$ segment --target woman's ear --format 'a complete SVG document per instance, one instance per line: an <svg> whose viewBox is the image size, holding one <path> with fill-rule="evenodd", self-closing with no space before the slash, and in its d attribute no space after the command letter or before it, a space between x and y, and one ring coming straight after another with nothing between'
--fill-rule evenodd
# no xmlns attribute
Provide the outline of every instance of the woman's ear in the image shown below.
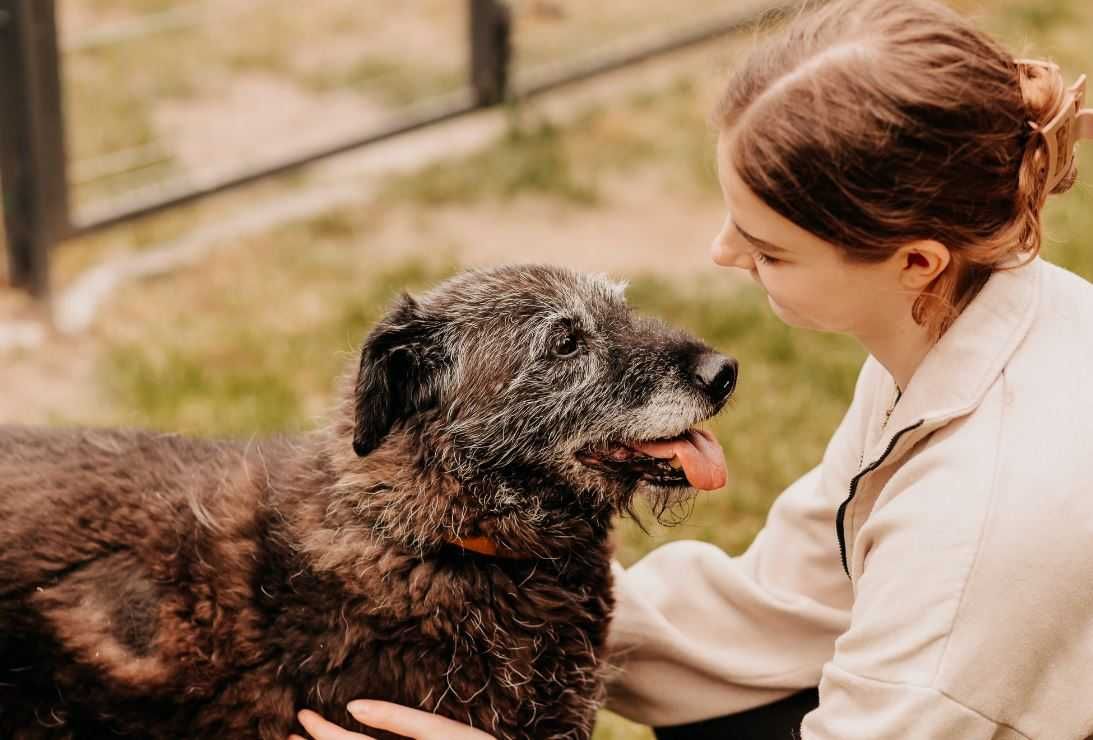
<svg viewBox="0 0 1093 740"><path fill-rule="evenodd" d="M439 322L431 318L409 294L403 293L386 315L374 328L364 343L355 391L356 396L353 447L358 456L364 456L377 447L395 423L422 410L436 400L443 356L439 343Z"/></svg>
<svg viewBox="0 0 1093 740"><path fill-rule="evenodd" d="M903 246L897 252L897 263L900 269L899 280L902 287L908 291L917 292L925 289L945 271L952 259L951 254L946 246L934 240L919 240Z"/></svg>

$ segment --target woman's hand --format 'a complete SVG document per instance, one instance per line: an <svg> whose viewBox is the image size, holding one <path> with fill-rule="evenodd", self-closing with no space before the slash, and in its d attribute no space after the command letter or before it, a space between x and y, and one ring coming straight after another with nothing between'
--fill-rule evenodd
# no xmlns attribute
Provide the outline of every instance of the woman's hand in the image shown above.
<svg viewBox="0 0 1093 740"><path fill-rule="evenodd" d="M372 727L391 731L418 740L495 740L492 735L444 717L390 702L369 700L351 702L348 706L349 713L360 722ZM314 740L374 740L369 736L347 730L326 720L312 710L302 710L298 715L299 720ZM292 735L288 740L305 740L297 735Z"/></svg>

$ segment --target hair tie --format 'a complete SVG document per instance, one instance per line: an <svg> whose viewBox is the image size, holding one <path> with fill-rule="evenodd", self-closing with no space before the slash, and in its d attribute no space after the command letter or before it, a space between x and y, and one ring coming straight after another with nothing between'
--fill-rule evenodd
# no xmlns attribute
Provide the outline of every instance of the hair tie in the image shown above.
<svg viewBox="0 0 1093 740"><path fill-rule="evenodd" d="M1066 90L1061 109L1047 124L1041 126L1029 120L1032 130L1044 137L1048 153L1048 170L1046 178L1046 192L1050 193L1070 170L1073 162L1075 144L1082 139L1093 139L1093 108L1083 108L1085 95L1086 75L1082 74L1073 85ZM1041 60L1017 59L1018 64L1032 65L1058 69L1058 65Z"/></svg>

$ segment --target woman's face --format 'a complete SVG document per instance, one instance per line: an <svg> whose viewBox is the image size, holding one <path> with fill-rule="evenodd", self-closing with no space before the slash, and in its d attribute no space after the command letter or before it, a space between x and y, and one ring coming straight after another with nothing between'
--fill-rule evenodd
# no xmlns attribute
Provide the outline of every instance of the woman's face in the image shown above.
<svg viewBox="0 0 1093 740"><path fill-rule="evenodd" d="M719 177L728 212L723 227L711 246L711 255L715 264L746 270L767 293L770 306L776 315L788 324L803 328L846 333L863 338L882 330L896 311L907 311L907 297L900 295L896 269L887 263L859 263L846 260L838 248L802 229L768 207L738 178L729 156L729 133L721 133L717 149Z"/></svg>

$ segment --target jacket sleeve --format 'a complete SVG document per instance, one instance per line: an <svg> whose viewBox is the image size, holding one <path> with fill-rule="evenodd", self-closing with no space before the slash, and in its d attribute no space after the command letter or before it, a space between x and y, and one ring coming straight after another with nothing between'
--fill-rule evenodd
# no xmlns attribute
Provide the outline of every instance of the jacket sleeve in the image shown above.
<svg viewBox="0 0 1093 740"><path fill-rule="evenodd" d="M744 555L733 557L711 543L684 539L656 548L628 569L615 560L612 564L616 606L608 637L611 667L607 677L607 708L630 720L655 726L686 723L749 709L819 684L822 666L832 657L835 639L848 627L853 593L842 566L833 520L860 457L867 414L872 412L877 367L870 357L859 376L854 399L825 452L823 462L785 490L771 508L765 525Z"/></svg>
<svg viewBox="0 0 1093 740"><path fill-rule="evenodd" d="M711 543L685 539L658 547L628 569L613 561L616 607L608 638L613 665L621 669L608 677L607 708L631 720L655 726L689 722L752 708L818 684L822 665L831 657L835 639L848 625L849 585L833 582L828 573L842 575L831 517L815 502L820 470L815 468L783 493L759 536L744 555L734 558Z"/></svg>

